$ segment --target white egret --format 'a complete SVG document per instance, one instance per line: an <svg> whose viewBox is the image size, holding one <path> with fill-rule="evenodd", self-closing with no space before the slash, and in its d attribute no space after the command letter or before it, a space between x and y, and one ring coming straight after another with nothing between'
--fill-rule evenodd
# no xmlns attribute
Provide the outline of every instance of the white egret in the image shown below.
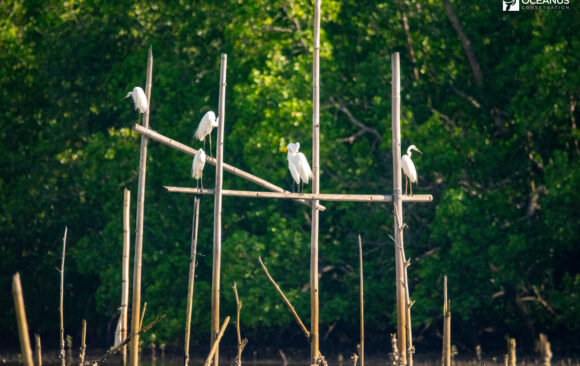
<svg viewBox="0 0 580 366"><path fill-rule="evenodd" d="M287 145L288 155L287 153L287 158L289 166L289 169L293 178L297 185L302 183L302 192L304 183L308 184L310 179L312 178L312 171L308 162L304 154L300 152L299 153L300 143L291 143Z"/></svg>
<svg viewBox="0 0 580 366"><path fill-rule="evenodd" d="M132 98L134 103L135 109L139 111L139 116L142 114L146 113L148 109L148 102L145 94L142 88L140 87L136 87L132 90L134 91L129 92L125 98L133 97Z"/></svg>
<svg viewBox="0 0 580 366"><path fill-rule="evenodd" d="M197 188L199 188L198 184L201 179L201 187L203 190L203 178L202 180L203 170L205 165L206 159L206 155L203 149L199 149L196 153L193 160L192 168L191 172L192 176L192 178L196 179L196 184Z"/></svg>
<svg viewBox="0 0 580 366"><path fill-rule="evenodd" d="M401 163L403 171L406 176L405 181L405 194L407 194L407 182L410 181L410 191L412 196L412 183L417 183L418 181L416 169L414 164L411 159L412 149L422 154L422 152L414 145L410 145L407 150L407 154L403 155L401 158Z"/></svg>
<svg viewBox="0 0 580 366"><path fill-rule="evenodd" d="M202 118L196 131L194 135L198 140L204 142L204 149L205 147L205 139L209 134L210 144L210 156L211 154L211 133L214 127L218 127L219 120L213 111L208 111Z"/></svg>

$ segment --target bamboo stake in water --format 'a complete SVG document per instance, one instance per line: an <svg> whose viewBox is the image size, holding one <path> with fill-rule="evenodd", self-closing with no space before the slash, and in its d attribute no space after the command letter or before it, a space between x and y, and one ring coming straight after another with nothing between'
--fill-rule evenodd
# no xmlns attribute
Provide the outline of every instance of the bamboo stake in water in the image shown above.
<svg viewBox="0 0 580 366"><path fill-rule="evenodd" d="M186 316L185 338L184 349L184 366L188 366L189 362L189 353L190 337L191 321L195 274L196 260L197 242L198 234L199 210L200 198L195 195L194 204L191 244L188 288Z"/></svg>
<svg viewBox="0 0 580 366"><path fill-rule="evenodd" d="M444 276L444 297L443 318L444 322L443 335L443 341L442 364L444 366L451 366L451 331L450 327L451 323L450 300L448 300L447 289L447 276Z"/></svg>
<svg viewBox="0 0 580 366"><path fill-rule="evenodd" d="M220 299L221 251L221 234L222 196L221 194L223 182L223 168L225 116L226 78L227 62L227 55L222 53L221 58L220 83L218 112L219 120L216 159L217 160L216 167L215 192L214 201L214 227L213 250L212 285L211 318L211 344L216 346L214 357L214 366L219 366L219 346L217 339L219 327Z"/></svg>
<svg viewBox="0 0 580 366"><path fill-rule="evenodd" d="M132 315L132 325L131 329L132 337L130 348L130 366L138 366L139 362L139 334L140 326L141 282L142 260L143 230L145 191L147 152L147 147L148 141L147 137L142 136L141 140L140 157L140 163L138 183L137 211L136 216L136 230L134 259L133 280ZM150 46L148 54L146 89L146 96L149 106L143 117L143 126L149 128L149 118L151 106L151 94L152 78L153 60L152 49Z"/></svg>
<svg viewBox="0 0 580 366"><path fill-rule="evenodd" d="M127 188L124 191L123 218L123 245L122 268L122 284L121 315L121 340L124 340L127 336L128 309L129 289L129 263L130 241L130 207L131 193ZM127 347L124 345L121 355L122 361L122 365L125 366L127 359Z"/></svg>
<svg viewBox="0 0 580 366"><path fill-rule="evenodd" d="M311 354L310 365L318 364L319 354L319 308L318 265L319 218L319 201L315 199L312 203L311 226L311 246L310 277L311 299L311 327L310 336ZM319 152L319 82L320 30L320 23L321 1L315 0L314 29L313 33L314 37L313 56L313 113L312 132L313 136L312 163L313 172L312 183L312 193L316 194L320 194L320 175Z"/></svg>
<svg viewBox="0 0 580 366"><path fill-rule="evenodd" d="M66 226L63 239L63 246L61 262L60 277L60 304L59 308L60 316L60 348L59 357L62 366L66 366L65 342L64 333L64 326L63 305L64 283L64 270L66 247L66 241L68 228Z"/></svg>
<svg viewBox="0 0 580 366"><path fill-rule="evenodd" d="M33 362L32 353L29 336L24 303L20 278L19 272L13 276L12 290L18 326L18 331L21 349L21 352L25 366L34 366Z"/></svg>
<svg viewBox="0 0 580 366"><path fill-rule="evenodd" d="M86 321L87 320L83 319L82 324L81 342L81 346L79 351L79 355L80 359L79 366L84 366L85 361L86 345Z"/></svg>
<svg viewBox="0 0 580 366"><path fill-rule="evenodd" d="M204 366L208 366L212 363L212 359L215 355L218 350L219 344L222 338L228 324L230 320L230 316L226 317L223 324L221 328L218 332L214 343L213 344L209 354L204 364Z"/></svg>
<svg viewBox="0 0 580 366"><path fill-rule="evenodd" d="M362 242L360 233L358 237L359 251L359 257L360 279L360 353L360 365L364 366L364 296L363 273L363 261Z"/></svg>
<svg viewBox="0 0 580 366"><path fill-rule="evenodd" d="M508 338L508 350L509 362L509 366L515 366L517 365L516 354L516 342L515 338Z"/></svg>
<svg viewBox="0 0 580 366"><path fill-rule="evenodd" d="M36 353L36 358L37 366L42 366L42 358L41 343L41 339L39 334L35 334Z"/></svg>

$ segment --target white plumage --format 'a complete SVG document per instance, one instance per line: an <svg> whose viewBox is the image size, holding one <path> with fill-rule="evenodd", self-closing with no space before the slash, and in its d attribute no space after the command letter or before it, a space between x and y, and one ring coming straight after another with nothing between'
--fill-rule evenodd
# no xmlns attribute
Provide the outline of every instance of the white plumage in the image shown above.
<svg viewBox="0 0 580 366"><path fill-rule="evenodd" d="M288 152L287 157L289 169L294 180L297 184L304 183L308 184L312 176L312 171L308 162L304 154L300 152L299 153L300 143L291 143L287 145Z"/></svg>
<svg viewBox="0 0 580 366"><path fill-rule="evenodd" d="M148 102L145 94L142 88L140 87L135 87L132 92L129 92L125 98L132 97L134 103L135 109L136 110L138 110L140 114L143 114L147 112L148 108Z"/></svg>
<svg viewBox="0 0 580 366"><path fill-rule="evenodd" d="M203 141L205 146L205 139L209 134L210 142L210 156L211 154L211 132L214 127L218 127L219 121L219 116L218 119L213 111L208 111L202 118L194 135L199 141Z"/></svg>
<svg viewBox="0 0 580 366"><path fill-rule="evenodd" d="M193 160L192 169L191 173L193 178L197 180L201 179L206 160L206 155L203 149L199 149L196 153Z"/></svg>
<svg viewBox="0 0 580 366"><path fill-rule="evenodd" d="M401 158L401 164L403 171L406 176L405 185L406 186L405 193L407 193L407 178L410 182L410 186L411 194L412 196L412 184L418 182L417 172L414 164L412 160L411 161L412 149L422 154L420 150L419 151L415 145L410 145L407 150L407 154L403 155Z"/></svg>

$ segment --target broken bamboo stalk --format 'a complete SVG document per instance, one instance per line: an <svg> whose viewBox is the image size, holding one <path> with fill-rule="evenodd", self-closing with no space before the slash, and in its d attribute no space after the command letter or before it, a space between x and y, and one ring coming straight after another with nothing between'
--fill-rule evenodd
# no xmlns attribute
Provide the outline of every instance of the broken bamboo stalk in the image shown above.
<svg viewBox="0 0 580 366"><path fill-rule="evenodd" d="M364 296L363 273L363 259L362 244L362 240L360 234L358 235L359 257L359 266L360 270L359 274L360 278L360 350L359 354L360 360L360 365L364 366ZM354 362L356 366L356 361L354 361Z"/></svg>
<svg viewBox="0 0 580 366"><path fill-rule="evenodd" d="M197 150L167 137L155 131L136 124L133 126L133 130L150 139L158 142L182 152L193 157L196 155ZM285 192L290 193L290 192L263 179L235 167L224 162L223 165L223 170L253 183L271 191L276 192ZM215 166L218 164L215 158L206 155L206 163ZM297 198L296 201L310 207L310 203L303 199ZM318 208L322 211L326 210L323 205Z"/></svg>
<svg viewBox="0 0 580 366"><path fill-rule="evenodd" d="M85 361L86 349L86 321L87 320L83 319L82 324L81 341L81 345L79 351L79 357L80 359L79 366L83 366Z"/></svg>
<svg viewBox="0 0 580 366"><path fill-rule="evenodd" d="M235 295L236 303L236 322L237 344L237 355L235 360L233 364L235 366L241 366L242 362L241 361L241 357L243 350L248 342L248 338L241 339L240 322L240 314L242 306L242 302L239 299L236 282L234 282L233 289Z"/></svg>
<svg viewBox="0 0 580 366"><path fill-rule="evenodd" d="M256 198L297 199L299 197L305 201L316 200L324 201L347 202L368 202L383 203L392 202L393 195L371 194L332 194L318 193L320 194L306 193L276 192L252 191L230 190L222 190L222 196ZM176 193L197 194L211 195L215 194L215 190L210 189L183 187L163 186L167 191ZM415 196L401 195L402 202L432 202L432 195L413 195Z"/></svg>
<svg viewBox="0 0 580 366"><path fill-rule="evenodd" d="M130 347L130 366L139 366L139 336L141 312L141 283L142 261L143 231L144 205L145 198L146 178L147 152L148 140L147 136L142 136L141 140L139 173L138 178L138 190L136 219L135 242L133 277L132 316L132 322L131 329L132 339ZM149 106L143 116L143 127L149 128L149 118L151 107L151 98L152 78L153 60L152 49L150 46L148 53L146 85L146 96Z"/></svg>
<svg viewBox="0 0 580 366"><path fill-rule="evenodd" d="M406 326L406 300L404 282L404 267L403 258L404 254L403 239L403 231L399 226L399 221L397 214L401 217L401 222L403 217L402 202L401 147L400 118L400 62L399 53L397 52L392 54L391 59L392 63L392 144L393 166L393 199L394 209L396 214L394 220L395 250L396 279L397 329L398 351L400 359L403 365L407 365L407 356L406 347L407 343Z"/></svg>
<svg viewBox="0 0 580 366"><path fill-rule="evenodd" d="M63 299L64 289L64 271L66 248L66 241L68 228L66 226L65 228L63 240L63 245L61 261L60 278L60 303L59 307L60 321L60 348L59 357L62 366L66 366L65 342L64 333Z"/></svg>
<svg viewBox="0 0 580 366"><path fill-rule="evenodd" d="M225 113L226 80L227 60L227 54L221 54L221 63L218 112L219 120L216 153L216 173L215 184L214 207L213 255L212 276L211 320L211 344L216 346L213 364L215 366L219 366L219 344L217 341L219 327L220 301L221 254L222 204L223 166L224 145Z"/></svg>
<svg viewBox="0 0 580 366"><path fill-rule="evenodd" d="M42 366L42 356L41 343L41 339L39 334L35 334L35 338L36 356L36 362L37 366Z"/></svg>
<svg viewBox="0 0 580 366"><path fill-rule="evenodd" d="M196 259L199 219L199 211L200 199L197 195L194 199L194 206L191 241L189 273L186 318L184 353L184 366L188 366L189 362L189 351L191 327L191 322L193 298L195 275Z"/></svg>
<svg viewBox="0 0 580 366"><path fill-rule="evenodd" d="M130 238L130 209L131 191L125 188L124 192L123 215L123 243L122 266L122 287L121 310L121 327L120 332L121 340L125 339L127 336L128 308L129 290L129 268ZM121 354L122 362L122 366L125 366L127 361L127 347L124 346Z"/></svg>
<svg viewBox="0 0 580 366"><path fill-rule="evenodd" d="M539 338L538 345L538 349L541 355L541 362L542 366L550 366L551 364L552 355L550 342L549 342L546 334L540 333Z"/></svg>
<svg viewBox="0 0 580 366"><path fill-rule="evenodd" d="M25 366L34 366L33 361L26 316L21 284L19 272L13 275L12 291L18 327L18 332L22 357Z"/></svg>
<svg viewBox="0 0 580 366"><path fill-rule="evenodd" d="M228 324L230 320L230 316L227 316L224 321L221 328L217 334L215 341L213 343L212 347L208 356L204 364L204 366L208 366L213 363L212 362L212 358L214 358L216 353L218 350L219 344L222 338Z"/></svg>
<svg viewBox="0 0 580 366"><path fill-rule="evenodd" d="M310 342L311 356L310 365L314 365L319 363L319 297L318 274L319 215L319 200L313 200L311 204L312 209L311 220L311 246L310 269L311 319ZM313 47L313 103L312 140L312 194L320 194L320 173L319 150L319 110L320 72L319 68L320 48L320 19L321 5L320 0L315 0L314 14Z"/></svg>
<svg viewBox="0 0 580 366"><path fill-rule="evenodd" d="M279 286L269 273L267 269L260 256L259 257L259 262L263 270L270 281L274 286L284 302L287 305L288 309L298 324L303 333L310 343L310 333L298 315L290 301L287 298Z"/></svg>

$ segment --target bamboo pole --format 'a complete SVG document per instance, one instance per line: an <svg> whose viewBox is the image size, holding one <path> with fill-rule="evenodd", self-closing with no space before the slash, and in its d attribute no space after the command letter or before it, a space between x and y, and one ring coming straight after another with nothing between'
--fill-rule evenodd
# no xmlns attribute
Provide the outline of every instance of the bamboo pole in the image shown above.
<svg viewBox="0 0 580 366"><path fill-rule="evenodd" d="M136 218L135 243L133 279L132 316L132 322L131 329L132 339L130 347L130 366L139 366L139 353L140 321L141 310L140 306L141 302L141 282L142 260L143 230L144 206L145 197L146 179L147 149L148 138L142 135L140 153L140 161L138 185L137 207ZM152 49L150 46L148 54L146 88L146 96L149 106L143 117L143 127L149 128L149 118L151 106L151 94L152 80L153 60Z"/></svg>
<svg viewBox="0 0 580 366"><path fill-rule="evenodd" d="M311 357L310 364L314 365L318 363L320 351L319 350L319 308L318 265L319 218L318 200L312 200L311 229L311 250L310 273L311 307L311 329L310 333L311 347ZM319 134L319 73L320 39L320 22L321 0L315 0L314 19L314 27L313 66L313 114L312 133L313 137L312 142L313 146L312 153L312 170L313 174L312 183L312 194L320 194Z"/></svg>
<svg viewBox="0 0 580 366"><path fill-rule="evenodd" d="M208 366L212 363L212 359L218 351L219 344L222 338L228 324L230 320L230 316L227 316L224 321L222 326L219 330L216 337L215 341L212 346L209 354L204 364L204 366Z"/></svg>
<svg viewBox="0 0 580 366"><path fill-rule="evenodd" d="M392 202L393 195L371 194L341 194L319 193L320 194L306 193L274 192L252 191L230 190L222 190L222 196L227 196L253 198L297 199L297 197L301 197L306 201L313 200L343 202L354 202L385 203ZM211 195L215 194L215 190L208 189L184 187L164 186L167 191L176 193L197 194ZM402 195L402 202L432 202L432 195L416 195L410 196L406 195Z"/></svg>
<svg viewBox="0 0 580 366"><path fill-rule="evenodd" d="M216 158L216 173L214 203L214 227L213 250L212 283L211 322L211 345L216 347L213 366L219 366L219 344L217 339L219 330L220 298L221 255L221 227L222 203L223 167L225 116L226 79L227 61L227 55L222 53L221 58L219 101L218 111L219 119Z"/></svg>
<svg viewBox="0 0 580 366"><path fill-rule="evenodd" d="M540 333L539 338L538 345L538 349L541 355L541 362L542 366L550 366L551 364L551 359L553 355L552 355L550 342L549 342L546 334Z"/></svg>
<svg viewBox="0 0 580 366"><path fill-rule="evenodd" d="M122 282L121 315L121 340L125 339L127 335L128 307L129 291L129 273L130 233L130 206L131 194L130 190L126 189L124 191L123 218L123 243L122 266ZM127 361L127 347L124 345L121 355L122 361L122 365L125 366Z"/></svg>
<svg viewBox="0 0 580 366"><path fill-rule="evenodd" d="M358 237L359 251L359 257L360 279L360 353L360 365L364 366L364 296L363 273L363 261L362 242L360 233ZM353 362L356 364L356 361Z"/></svg>
<svg viewBox="0 0 580 366"><path fill-rule="evenodd" d="M64 313L63 309L64 281L64 267L65 263L66 243L67 233L68 229L66 226L63 239L63 247L61 260L60 279L60 303L59 307L60 319L60 348L59 357L62 366L66 366L65 342L64 333Z"/></svg>
<svg viewBox="0 0 580 366"><path fill-rule="evenodd" d="M197 150L167 137L157 132L139 125L134 125L133 130L150 139L158 142L182 152L193 157L197 151ZM226 163L223 163L223 170L228 172L274 192L285 192L290 193L290 192L263 179L246 172ZM218 165L216 159L206 155L206 163L214 166ZM302 199L297 199L295 200L305 205L310 206L310 203ZM320 210L324 211L324 206L319 206Z"/></svg>
<svg viewBox="0 0 580 366"><path fill-rule="evenodd" d="M87 320L83 319L82 324L81 342L81 346L79 352L79 357L80 359L79 366L84 366L85 361L86 347L86 321Z"/></svg>
<svg viewBox="0 0 580 366"><path fill-rule="evenodd" d="M295 310L292 304L287 298L279 286L272 277L269 273L260 256L259 257L259 262L266 275L270 281L274 286L284 302L287 305L288 309L298 324L303 333L309 342L311 341L310 333L307 329Z"/></svg>
<svg viewBox="0 0 580 366"><path fill-rule="evenodd" d="M515 366L517 365L516 352L516 342L515 338L508 338L507 343L508 341L508 350L509 362L509 366Z"/></svg>
<svg viewBox="0 0 580 366"><path fill-rule="evenodd" d="M21 348L21 352L25 366L34 366L33 361L28 329L21 284L19 272L13 275L12 291L18 327L19 340Z"/></svg>
<svg viewBox="0 0 580 366"><path fill-rule="evenodd" d="M184 366L188 366L189 362L189 354L190 336L191 322L193 298L195 275L196 259L199 219L199 211L200 199L197 195L194 200L194 206L191 241L190 258L189 274L187 302L185 335L184 352Z"/></svg>
<svg viewBox="0 0 580 366"><path fill-rule="evenodd" d="M447 277L445 274L444 279L444 297L443 318L444 322L443 333L443 341L442 364L444 366L451 366L451 331L450 327L451 323L450 302L448 298L447 285Z"/></svg>
<svg viewBox="0 0 580 366"><path fill-rule="evenodd" d="M401 164L400 112L400 71L399 52L393 54L391 59L392 63L392 143L393 165L393 198L395 213L403 217L402 203ZM396 276L397 329L398 351L400 359L403 365L407 365L407 353L405 348L407 343L406 330L406 303L405 298L403 258L404 253L403 244L403 232L399 226L397 215L395 215L394 221Z"/></svg>
<svg viewBox="0 0 580 366"><path fill-rule="evenodd" d="M39 334L35 334L35 338L36 354L36 362L37 366L42 366L42 356L41 343L41 339Z"/></svg>

